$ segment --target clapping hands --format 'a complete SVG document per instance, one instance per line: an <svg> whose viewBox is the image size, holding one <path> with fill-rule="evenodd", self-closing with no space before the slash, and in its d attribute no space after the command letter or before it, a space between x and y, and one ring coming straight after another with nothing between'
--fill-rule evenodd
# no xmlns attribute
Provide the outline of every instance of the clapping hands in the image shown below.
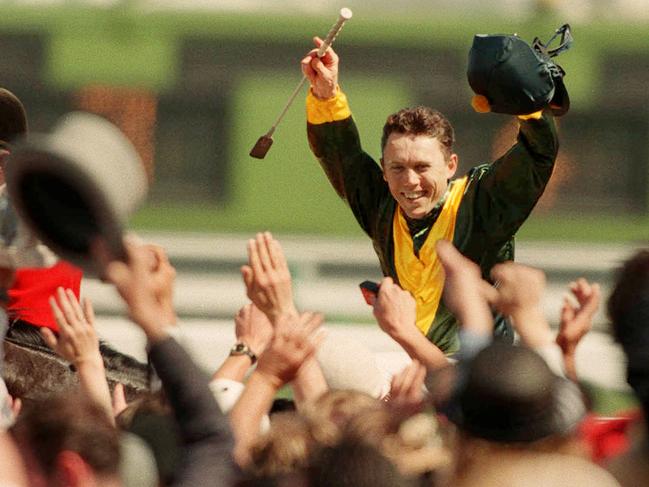
<svg viewBox="0 0 649 487"><path fill-rule="evenodd" d="M268 318L273 325L286 317L297 318L297 311L293 299L291 277L287 262L282 249L278 241L274 239L270 232L260 233L248 242L248 264L241 267L241 271L248 297Z"/></svg>

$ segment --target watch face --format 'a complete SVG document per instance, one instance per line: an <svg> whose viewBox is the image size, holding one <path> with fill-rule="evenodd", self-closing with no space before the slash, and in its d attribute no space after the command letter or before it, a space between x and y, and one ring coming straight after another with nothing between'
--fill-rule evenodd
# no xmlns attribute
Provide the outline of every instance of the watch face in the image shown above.
<svg viewBox="0 0 649 487"><path fill-rule="evenodd" d="M254 365L257 359L256 355L252 351L245 343L236 343L232 348L229 355L233 355L237 356L240 355L244 355L248 356L251 360Z"/></svg>

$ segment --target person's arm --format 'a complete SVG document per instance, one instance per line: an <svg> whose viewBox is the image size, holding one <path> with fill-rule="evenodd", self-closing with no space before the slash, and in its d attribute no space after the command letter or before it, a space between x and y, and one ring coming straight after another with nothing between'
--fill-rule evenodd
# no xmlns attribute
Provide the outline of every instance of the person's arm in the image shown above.
<svg viewBox="0 0 649 487"><path fill-rule="evenodd" d="M243 383L248 372L267 347L274 333L273 327L266 315L253 304L249 302L239 310L235 317L235 333L237 347L247 347L247 352L231 352L218 369L212 376L210 383L210 388L222 412L228 414L245 388ZM268 418L263 423L268 424Z"/></svg>
<svg viewBox="0 0 649 487"><path fill-rule="evenodd" d="M293 298L292 289L292 281L289 268L281 246L278 241L274 239L270 232L258 233L255 239L251 239L248 243L248 264L241 267L241 272L246 288L247 296L257 308L263 312L273 326L287 318L295 319L298 314Z"/></svg>
<svg viewBox="0 0 649 487"><path fill-rule="evenodd" d="M498 292L491 284L482 279L481 271L478 265L460 253L450 241L441 240L436 243L437 255L444 269L445 277L443 298L446 306L456 317L460 325L459 337L460 341L460 351L457 360L468 360L472 358L483 348L491 343L493 334L494 321L490 306L497 298Z"/></svg>
<svg viewBox="0 0 649 487"><path fill-rule="evenodd" d="M292 293L292 281L287 261L280 244L267 232L262 234L258 234L255 240L251 240L248 245L249 262L241 270L248 296L258 309L264 312L277 333L278 323L296 321L298 316ZM312 358L300 368L300 372L295 378L293 387L298 405L318 397L327 390L327 385L323 374L316 360Z"/></svg>
<svg viewBox="0 0 649 487"><path fill-rule="evenodd" d="M512 262L507 262L496 266L491 270L491 277L498 283L498 297L494 303L497 310L503 314L511 317L515 329L524 344L541 355L556 375L564 376L561 352L554 340L553 333L542 309L542 298L546 285L546 276L541 270Z"/></svg>
<svg viewBox="0 0 649 487"><path fill-rule="evenodd" d="M601 292L598 284L590 284L585 278L580 278L576 282L572 282L569 287L578 304L573 304L566 295L561 310L559 333L556 338L556 342L560 347L562 352L566 376L575 382L578 378L576 367L576 349L581 340L592 328L592 321L601 301Z"/></svg>
<svg viewBox="0 0 649 487"><path fill-rule="evenodd" d="M546 110L525 119L519 118L520 127L516 144L501 157L485 168L480 169L478 188L473 206L478 223L484 231L485 237L496 243L508 241L526 219L543 192L551 176L559 145L554 120L550 112Z"/></svg>
<svg viewBox="0 0 649 487"><path fill-rule="evenodd" d="M272 338L273 334L273 327L266 315L253 304L249 302L239 310L235 317L235 335L237 343L245 345L254 356L259 358ZM212 377L213 379L227 379L239 382L243 382L247 372L253 364L253 358L246 354L240 355L229 355Z"/></svg>
<svg viewBox="0 0 649 487"><path fill-rule="evenodd" d="M306 360L293 381L291 385L293 390L295 403L298 410L302 410L305 405L316 400L330 389L327 383L322 370L314 355Z"/></svg>
<svg viewBox="0 0 649 487"><path fill-rule="evenodd" d="M174 487L204 485L230 485L228 480L234 477L235 471L232 461L232 451L234 446L227 419L221 412L208 386L208 377L192 360L185 350L171 337L164 339L156 339L150 346L149 357L161 381L174 415L183 444L183 460L174 482Z"/></svg>
<svg viewBox="0 0 649 487"><path fill-rule="evenodd" d="M413 360L417 360L429 369L435 369L446 366L448 362L444 353L421 333L416 325L416 302L410 293L400 288L390 277L386 277L381 282L378 295L373 306L373 312L381 329L395 340Z"/></svg>
<svg viewBox="0 0 649 487"><path fill-rule="evenodd" d="M114 418L111 397L106 377L103 359L99 349L99 341L94 326L94 312L89 299L84 299L81 306L72 290L59 287L55 296L50 297L49 301L54 317L59 328L58 337L49 328L41 328L41 335L49 347L65 360L71 363L76 369L79 379L81 390L87 397L102 407L110 421L114 423Z"/></svg>
<svg viewBox="0 0 649 487"><path fill-rule="evenodd" d="M266 351L261 356L257 367L249 379L243 392L229 415L236 442L235 457L240 466L246 465L249 461L250 448L259 435L261 420L269 411L276 393L282 386L295 378L306 361L313 356L321 338L316 332L322 322L322 315L310 313L303 313L296 322L289 319L278 324L279 328Z"/></svg>
<svg viewBox="0 0 649 487"><path fill-rule="evenodd" d="M425 366L416 360L414 360L400 372L392 377L389 395L384 398L396 411L407 414L409 416L418 413L423 409L425 397L424 390L424 383L427 370Z"/></svg>
<svg viewBox="0 0 649 487"><path fill-rule="evenodd" d="M338 85L338 72L339 58L333 49L329 48L321 59L316 56L317 49L312 50L302 61L302 69L310 82L310 88L306 103L307 113L307 134L310 147L338 195L349 205L355 217L365 232L371 235L375 224L375 217L382 202L389 201L390 195L379 165L362 149L358 130L353 120L347 98ZM321 39L315 38L316 47L321 45Z"/></svg>
<svg viewBox="0 0 649 487"><path fill-rule="evenodd" d="M552 333L542 308L542 296L546 286L546 276L541 270L513 262L507 262L496 266L491 270L491 276L497 284L498 290L498 298L494 304L497 310L505 315L511 316L515 328L524 343L531 348L543 347L554 342Z"/></svg>
<svg viewBox="0 0 649 487"><path fill-rule="evenodd" d="M145 333L149 347L149 355L166 392L183 441L183 461L177 473L174 487L205 485L230 485L236 473L231 455L233 443L226 419L218 407L208 385L208 377L196 366L187 353L169 334L170 324L176 322L176 315L169 303L174 274L165 270L166 266L150 266L150 253L145 247L126 241L127 262L116 261L108 262L107 254L99 245L96 250L96 258L105 269L104 273L108 281L114 284L118 292L127 304L129 316Z"/></svg>

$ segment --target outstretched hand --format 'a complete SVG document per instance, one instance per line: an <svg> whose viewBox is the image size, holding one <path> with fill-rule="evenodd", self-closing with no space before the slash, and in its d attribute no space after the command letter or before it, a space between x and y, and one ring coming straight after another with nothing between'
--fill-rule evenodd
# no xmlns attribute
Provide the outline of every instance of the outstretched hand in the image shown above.
<svg viewBox="0 0 649 487"><path fill-rule="evenodd" d="M78 367L83 363L103 364L99 349L99 341L94 326L94 312L90 300L85 298L81 306L72 290L59 287L55 296L50 296L49 303L59 329L58 338L49 328L40 328L41 335L48 346L64 359Z"/></svg>
<svg viewBox="0 0 649 487"><path fill-rule="evenodd" d="M270 232L259 233L259 234L248 242L248 265L242 266L241 271L249 299L263 312L273 324L285 316L296 318L297 314L293 299L291 277L287 262L280 244L273 237Z"/></svg>
<svg viewBox="0 0 649 487"><path fill-rule="evenodd" d="M380 284L380 288L373 306L373 313L381 329L397 341L399 341L403 338L414 333L420 333L416 327L416 303L414 298L409 292L404 290L399 286L389 277L385 277Z"/></svg>
<svg viewBox="0 0 649 487"><path fill-rule="evenodd" d="M106 379L103 359L100 353L99 342L94 326L94 312L89 299L84 299L81 306L71 289L65 289L58 287L56 297L50 297L50 304L59 329L58 338L49 328L41 328L41 334L45 342L60 356L74 365L78 373L81 389L87 397L101 406L112 423L114 419L112 412L109 387Z"/></svg>
<svg viewBox="0 0 649 487"><path fill-rule="evenodd" d="M586 279L580 278L576 282L572 282L569 287L578 304L574 305L568 296L564 297L564 301L561 309L560 326L556 341L563 351L564 355L572 355L581 339L589 332L592 327L592 320L599 307L601 296L600 286L596 283L591 285Z"/></svg>
<svg viewBox="0 0 649 487"><path fill-rule="evenodd" d="M544 272L538 269L512 262L506 262L495 266L491 272L492 278L497 282L498 298L494 305L501 313L511 316L514 327L526 345L533 348L545 346L552 343L552 333L542 308L542 299L546 286L546 278Z"/></svg>
<svg viewBox="0 0 649 487"><path fill-rule="evenodd" d="M309 312L300 314L297 321L281 323L278 327L268 347L259 359L256 372L267 378L277 388L291 381L296 377L302 366L315 352L324 337L318 330L323 321L323 315Z"/></svg>
<svg viewBox="0 0 649 487"><path fill-rule="evenodd" d="M391 382L391 387L389 395L389 403L397 409L406 412L410 414L414 414L422 410L425 397L424 394L424 382L426 375L426 367L415 359L410 364L403 369L400 373L394 375Z"/></svg>
<svg viewBox="0 0 649 487"><path fill-rule="evenodd" d="M127 253L128 262L114 261L105 265L105 274L108 281L114 284L116 289L127 305L129 317L142 328L151 343L168 337L167 328L176 323L176 315L168 300L173 283L175 273L168 271L167 264L155 266L152 263L150 247L125 240L125 245Z"/></svg>
<svg viewBox="0 0 649 487"><path fill-rule="evenodd" d="M324 41L319 37L314 37L314 41L316 49L311 50L301 62L301 67L304 74L310 82L312 92L317 98L325 100L335 96L338 85L338 73L339 57L331 47L328 48L322 58L318 58L317 53Z"/></svg>
<svg viewBox="0 0 649 487"><path fill-rule="evenodd" d="M418 328L416 322L416 302L410 292L404 290L389 277L385 277L381 282L378 294L373 306L373 312L381 329L397 342L413 360L418 360L431 370L443 366L447 363L444 353L424 336Z"/></svg>
<svg viewBox="0 0 649 487"><path fill-rule="evenodd" d="M168 314L175 315L173 311L173 296L174 284L176 276L176 270L171 264L165 251L161 246L153 244L147 243L142 245L150 254L151 283L158 302L166 308Z"/></svg>
<svg viewBox="0 0 649 487"><path fill-rule="evenodd" d="M497 284L498 296L495 305L502 314L513 315L524 310L540 306L542 297L546 287L546 279L545 274L541 270L510 261L495 265L491 272L491 276Z"/></svg>

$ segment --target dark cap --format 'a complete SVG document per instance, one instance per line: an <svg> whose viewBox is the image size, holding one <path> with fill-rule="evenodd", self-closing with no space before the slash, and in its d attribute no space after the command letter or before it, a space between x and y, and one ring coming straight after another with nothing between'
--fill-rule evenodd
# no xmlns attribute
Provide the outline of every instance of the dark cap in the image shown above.
<svg viewBox="0 0 649 487"><path fill-rule="evenodd" d="M8 144L27 133L27 119L24 107L18 97L8 90L0 87L0 144Z"/></svg>
<svg viewBox="0 0 649 487"><path fill-rule="evenodd" d="M488 109L480 110L517 115L533 113L549 105L555 115L563 115L569 110L570 101L563 80L565 73L562 68L553 62L552 58L571 46L572 40L568 23L557 30L552 38L545 45L536 37L531 46L516 35L475 35L469 55L467 74L470 86L477 95L485 98L488 103ZM554 49L547 48L560 34L560 45Z"/></svg>
<svg viewBox="0 0 649 487"><path fill-rule="evenodd" d="M500 343L494 343L481 351L473 360L446 409L449 419L470 435L496 442L517 443L531 442L554 435L564 435L572 432L580 423L586 412L584 401L578 387L567 379L554 375L543 359L531 349Z"/></svg>

